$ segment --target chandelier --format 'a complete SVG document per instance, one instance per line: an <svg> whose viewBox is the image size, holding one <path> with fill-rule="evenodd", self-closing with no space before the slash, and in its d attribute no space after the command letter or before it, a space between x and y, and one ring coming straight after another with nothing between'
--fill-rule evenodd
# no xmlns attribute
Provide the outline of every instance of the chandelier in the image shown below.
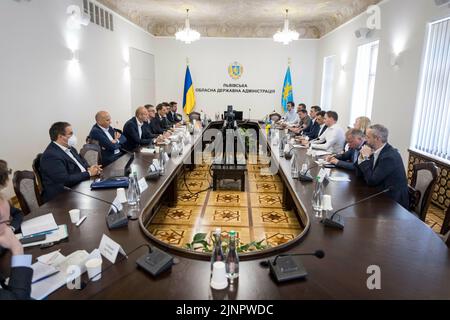
<svg viewBox="0 0 450 320"><path fill-rule="evenodd" d="M294 30L289 30L288 11L286 8L286 17L284 23L284 27L282 31L278 31L273 37L274 41L278 42L282 42L285 45L289 44L292 40L298 40L299 38L299 33Z"/></svg>
<svg viewBox="0 0 450 320"><path fill-rule="evenodd" d="M187 12L184 29L179 30L175 35L176 39L185 42L186 44L190 44L190 43L200 39L200 33L190 28L189 15L189 8L185 11Z"/></svg>

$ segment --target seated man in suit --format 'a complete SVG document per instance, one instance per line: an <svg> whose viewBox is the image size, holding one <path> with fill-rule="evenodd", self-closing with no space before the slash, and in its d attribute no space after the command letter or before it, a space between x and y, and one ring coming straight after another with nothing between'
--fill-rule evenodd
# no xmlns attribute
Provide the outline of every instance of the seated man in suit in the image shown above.
<svg viewBox="0 0 450 320"><path fill-rule="evenodd" d="M177 102L170 102L169 111L167 115L167 119L173 124L177 124L181 122L182 121L182 117L181 115L177 113Z"/></svg>
<svg viewBox="0 0 450 320"><path fill-rule="evenodd" d="M346 139L349 146L349 150L342 154L327 157L326 161L327 161L335 165L336 167L351 170L355 170L358 162L358 159L361 148L365 145L366 141L364 133L360 130L356 129L349 129L346 134Z"/></svg>
<svg viewBox="0 0 450 320"><path fill-rule="evenodd" d="M287 111L283 117L282 119L286 125L293 125L299 122L299 117L295 109L295 105L294 102L288 102L287 105Z"/></svg>
<svg viewBox="0 0 450 320"><path fill-rule="evenodd" d="M92 128L89 135L91 139L98 141L102 151L102 165L106 166L118 159L122 154L121 149L126 142L126 137L119 132L111 126L111 117L108 112L104 111L100 111L95 115L96 124Z"/></svg>
<svg viewBox="0 0 450 320"><path fill-rule="evenodd" d="M318 113L322 110L321 109L319 106L312 106L310 109L309 115L312 121L311 126L310 126L304 130L303 129L303 134L306 134L310 132L311 131Z"/></svg>
<svg viewBox="0 0 450 320"><path fill-rule="evenodd" d="M300 137L295 138L300 141L303 145L308 145L310 140L311 141L316 140L319 136L323 134L327 128L326 124L325 123L325 115L326 115L325 111L321 111L316 114L316 116L315 120L311 127L311 130L302 132Z"/></svg>
<svg viewBox="0 0 450 320"><path fill-rule="evenodd" d="M57 122L52 125L49 131L51 141L42 155L40 168L42 179L43 189L43 193L42 197L45 202L49 201L64 190L64 186L71 187L82 181L87 180L92 176L95 176L101 173L101 166L94 166L88 167L87 163L78 153L74 147L76 144L76 139L70 124L66 122Z"/></svg>
<svg viewBox="0 0 450 320"><path fill-rule="evenodd" d="M166 108L163 104L158 104L156 108L156 114L155 118L151 120L150 127L151 131L153 134L162 135L166 132L168 132L170 128L167 127L167 123L168 121L166 118L167 109Z"/></svg>
<svg viewBox="0 0 450 320"><path fill-rule="evenodd" d="M312 124L312 120L311 119L308 115L308 113L306 109L302 109L298 111L298 113L299 119L297 124L294 125L294 127L289 129L290 130L295 133L297 134L310 128Z"/></svg>
<svg viewBox="0 0 450 320"><path fill-rule="evenodd" d="M136 109L135 116L126 122L123 129L123 134L127 139L124 145L125 150L132 151L138 147L143 146L148 146L153 144L153 139L150 134L150 131L145 128L147 125L148 119L149 117L147 109L142 106Z"/></svg>
<svg viewBox="0 0 450 320"><path fill-rule="evenodd" d="M24 215L22 211L21 210L14 207L15 206L10 206L10 212L11 222L10 227L14 233L20 233L21 229L21 224L23 220ZM10 173L11 175L12 170L8 168L7 162L3 160L0 160L0 191L8 186L9 178Z"/></svg>
<svg viewBox="0 0 450 320"><path fill-rule="evenodd" d="M14 234L9 225L11 221L10 218L10 207L8 202L2 194L0 194L0 247L11 252L11 264L10 275L8 285L6 285L4 279L0 279L0 284L2 288L0 291L0 300L26 300L30 299L31 289L31 285L33 274L33 269L31 268L32 256L30 255L24 255L23 246Z"/></svg>
<svg viewBox="0 0 450 320"><path fill-rule="evenodd" d="M312 141L311 144L313 149L326 151L334 154L338 154L342 152L344 147L345 141L345 135L343 129L337 125L338 118L338 114L333 111L327 111L325 117L325 122L327 129L320 135L316 141Z"/></svg>
<svg viewBox="0 0 450 320"><path fill-rule="evenodd" d="M371 125L367 131L367 143L361 149L357 167L359 173L364 179L369 186L375 187L381 191L390 187L390 191L386 194L408 210L409 204L409 197L405 170L401 156L398 151L391 146L388 142L388 129L381 125Z"/></svg>

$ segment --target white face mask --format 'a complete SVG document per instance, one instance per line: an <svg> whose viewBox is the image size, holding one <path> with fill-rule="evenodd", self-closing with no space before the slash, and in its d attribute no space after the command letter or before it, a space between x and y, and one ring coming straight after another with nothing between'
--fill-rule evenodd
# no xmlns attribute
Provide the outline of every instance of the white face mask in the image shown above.
<svg viewBox="0 0 450 320"><path fill-rule="evenodd" d="M68 146L71 147L75 147L77 144L77 139L75 135L72 135L68 140Z"/></svg>

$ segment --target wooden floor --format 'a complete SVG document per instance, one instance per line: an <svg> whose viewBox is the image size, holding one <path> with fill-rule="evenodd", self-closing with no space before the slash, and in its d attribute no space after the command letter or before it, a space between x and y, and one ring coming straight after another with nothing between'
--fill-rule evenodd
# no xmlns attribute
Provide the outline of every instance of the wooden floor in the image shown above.
<svg viewBox="0 0 450 320"><path fill-rule="evenodd" d="M217 191L210 190L196 194L199 191L207 189L213 183L208 164L198 165L195 170L186 174L186 183L183 176L178 182L179 193L177 205L171 208L162 206L147 229L158 239L174 246L184 247L191 242L196 233L207 233L206 241L210 241L211 232L220 226L224 238L230 230L236 230L241 246L253 242L259 242L265 239L264 246L276 247L293 239L302 231L295 212L283 210L282 205L282 184L278 175L267 175L261 174L260 170L268 166L254 160L254 164L247 164L248 173L246 177L246 192L240 192L240 182L229 180L222 181ZM257 250L254 246L251 250Z"/></svg>

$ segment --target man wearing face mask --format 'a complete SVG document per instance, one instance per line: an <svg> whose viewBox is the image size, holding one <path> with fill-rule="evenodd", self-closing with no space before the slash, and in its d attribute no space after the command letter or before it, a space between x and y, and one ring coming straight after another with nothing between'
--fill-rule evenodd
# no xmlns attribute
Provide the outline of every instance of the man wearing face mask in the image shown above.
<svg viewBox="0 0 450 320"><path fill-rule="evenodd" d="M78 153L74 147L76 144L76 139L70 124L66 122L57 122L52 125L49 131L51 142L42 155L40 167L42 177L43 191L43 201L49 201L64 190L64 186L72 187L82 181L87 180L91 177L99 175L102 171L101 166L94 166L88 167L87 163Z"/></svg>

